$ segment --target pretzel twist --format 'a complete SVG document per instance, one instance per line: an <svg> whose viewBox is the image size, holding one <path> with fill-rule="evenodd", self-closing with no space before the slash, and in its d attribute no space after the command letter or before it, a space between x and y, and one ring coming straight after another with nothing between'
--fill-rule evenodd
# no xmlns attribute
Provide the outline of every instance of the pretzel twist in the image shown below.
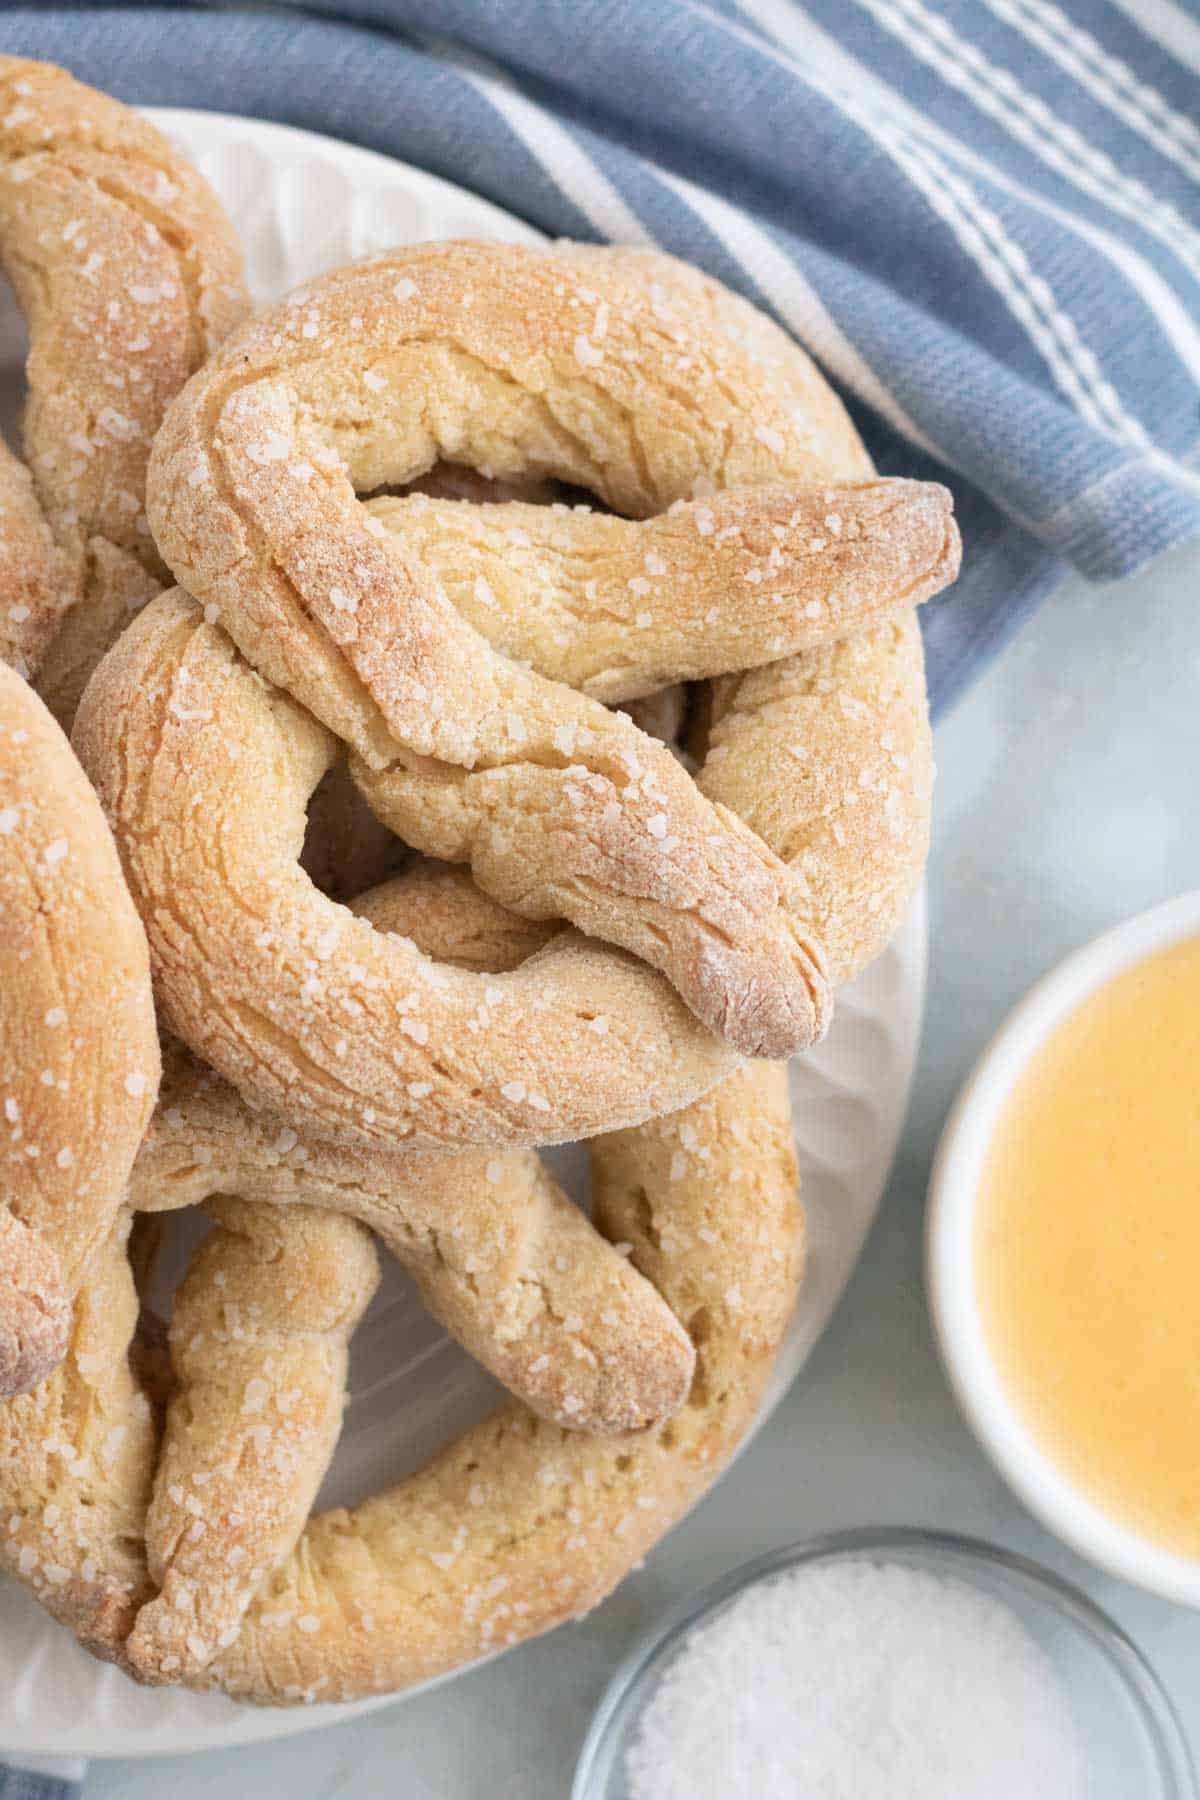
<svg viewBox="0 0 1200 1800"><path fill-rule="evenodd" d="M86 677L133 610L163 586L162 569L143 510L149 445L170 399L247 309L239 253L231 228L208 185L156 130L124 106L50 65L0 56L0 257L26 316L30 339L23 437L32 488L9 453L0 453L0 526L6 554L0 576L0 657L38 681L55 715L68 724Z"/></svg>
<svg viewBox="0 0 1200 1800"><path fill-rule="evenodd" d="M19 1394L41 1382L61 1361L68 1339L70 1308L92 1251L111 1230L133 1160L153 1105L160 1067L145 936L121 877L118 860L97 801L58 726L18 674L0 664L0 1396Z"/></svg>
<svg viewBox="0 0 1200 1800"><path fill-rule="evenodd" d="M155 447L149 504L159 542L177 575L222 621L249 659L352 745L374 810L425 852L468 862L485 891L534 918L561 917L664 970L698 1018L746 1054L785 1056L821 1033L828 997L818 950L798 925L799 903L785 868L625 720L500 654L449 601L407 530L388 546L355 491L411 479L442 455L506 476L544 473L588 487L617 509L642 517L719 485L750 489L815 474L790 417L728 337L655 311L637 287L588 271L589 287L567 257L492 245L449 244L390 254L326 278L244 330L197 375L171 411ZM767 613L795 614L798 592L807 594L800 638L756 622L745 649L770 658L836 626L827 568L811 576L813 508L790 496L733 495L720 502L738 521L718 582L732 572L764 591ZM693 540L678 586L704 558L711 508L644 528L618 522L589 536L620 541L606 553L573 537L569 549L583 566L608 554L621 608L673 571L662 551ZM944 494L932 489L921 500L934 529L890 527L904 584L852 578L847 616L911 605L947 580L957 551ZM639 689L662 685L662 643L653 643ZM728 631L701 666L728 653Z"/></svg>

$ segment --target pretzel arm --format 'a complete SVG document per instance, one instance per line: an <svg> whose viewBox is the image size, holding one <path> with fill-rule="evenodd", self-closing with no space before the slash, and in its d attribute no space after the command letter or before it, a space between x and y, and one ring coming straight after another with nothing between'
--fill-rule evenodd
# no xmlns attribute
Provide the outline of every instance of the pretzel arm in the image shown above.
<svg viewBox="0 0 1200 1800"><path fill-rule="evenodd" d="M71 1305L93 1252L112 1229L132 1162L153 1106L160 1064L145 937L122 880L119 863L99 805L58 726L26 683L11 668L0 666L0 1398L22 1392L50 1374L67 1348Z"/></svg>
<svg viewBox="0 0 1200 1800"><path fill-rule="evenodd" d="M139 1605L152 1593L143 1552L143 1531L157 1453L158 1427L154 1412L130 1364L139 1307L126 1252L129 1214L117 1218L88 1262L65 1360L37 1390L0 1405L0 1568L23 1585L96 1656L117 1662Z"/></svg>
<svg viewBox="0 0 1200 1800"><path fill-rule="evenodd" d="M302 1207L280 1209L223 1199L209 1205L216 1229L195 1258L176 1296L169 1341L179 1390L171 1401L145 1529L149 1572L160 1592L142 1608L124 1651L137 1678L152 1683L192 1678L236 1635L241 1618L266 1576L294 1549L332 1455L341 1426L350 1337L377 1284L377 1265L369 1234L352 1220Z"/></svg>
<svg viewBox="0 0 1200 1800"><path fill-rule="evenodd" d="M948 491L935 484L895 478L743 490L687 502L644 522L562 505L480 504L407 495L370 500L366 509L394 535L397 547L429 568L458 611L497 649L560 682L608 703L638 698L668 685L766 664L851 633L932 596L957 574L959 548Z"/></svg>
<svg viewBox="0 0 1200 1800"><path fill-rule="evenodd" d="M804 915L824 945L835 987L853 978L891 939L918 886L928 851L933 771L921 634L915 614L909 612L873 628L760 670L715 683L700 786L715 800L733 808L778 848L804 889ZM760 781L761 759L779 748L770 785Z"/></svg>

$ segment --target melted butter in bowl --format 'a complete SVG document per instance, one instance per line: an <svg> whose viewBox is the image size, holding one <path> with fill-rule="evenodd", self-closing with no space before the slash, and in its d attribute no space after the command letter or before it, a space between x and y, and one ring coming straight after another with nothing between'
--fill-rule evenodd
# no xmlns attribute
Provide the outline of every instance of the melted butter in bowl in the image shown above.
<svg viewBox="0 0 1200 1800"><path fill-rule="evenodd" d="M1007 1023L971 1077L944 1133L931 1188L928 1255L932 1311L948 1373L978 1438L1023 1500L1059 1536L1112 1572L1185 1602L1200 1606L1200 893L1142 915L1089 946L1040 984Z"/></svg>

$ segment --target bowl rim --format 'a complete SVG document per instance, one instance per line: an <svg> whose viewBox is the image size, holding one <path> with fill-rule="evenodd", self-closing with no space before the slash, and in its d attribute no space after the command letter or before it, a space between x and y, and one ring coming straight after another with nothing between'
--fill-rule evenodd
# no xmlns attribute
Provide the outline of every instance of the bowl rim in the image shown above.
<svg viewBox="0 0 1200 1800"><path fill-rule="evenodd" d="M926 1218L926 1283L935 1340L946 1375L973 1434L1013 1492L1043 1525L1085 1559L1134 1585L1193 1607L1200 1606L1200 1561L1170 1550L1114 1519L1072 1481L1026 1425L999 1374L976 1303L973 1246L981 1172L1001 1113L1025 1067L1058 1025L1114 976L1148 957L1200 933L1200 892L1198 888L1141 912L1084 945L1045 975L1013 1010L986 1047L960 1091L941 1134L930 1177Z"/></svg>
<svg viewBox="0 0 1200 1800"><path fill-rule="evenodd" d="M1042 1602L1064 1620L1108 1663L1144 1728L1158 1764L1159 1787L1139 1800L1197 1800L1196 1776L1188 1742L1176 1709L1159 1676L1135 1641L1105 1610L1071 1582L1019 1553L971 1536L913 1526L885 1526L850 1529L794 1541L736 1566L709 1585L684 1597L655 1625L636 1640L611 1677L582 1744L571 1788L571 1800L605 1800L605 1781L632 1722L626 1716L652 1666L679 1649L687 1634L719 1613L749 1587L796 1568L854 1558L916 1562L949 1574L980 1569L996 1574Z"/></svg>

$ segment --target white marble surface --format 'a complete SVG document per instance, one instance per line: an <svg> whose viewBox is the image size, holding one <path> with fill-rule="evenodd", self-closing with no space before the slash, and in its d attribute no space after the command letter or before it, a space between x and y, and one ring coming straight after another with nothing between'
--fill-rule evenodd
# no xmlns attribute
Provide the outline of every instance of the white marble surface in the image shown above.
<svg viewBox="0 0 1200 1800"><path fill-rule="evenodd" d="M1096 1575L1046 1536L1005 1492L966 1432L935 1360L922 1289L921 1232L925 1182L935 1140L956 1088L994 1027L1033 980L1074 946L1129 913L1200 882L1200 841L1195 802L1200 754L1200 550L1185 550L1124 587L1096 591L1073 583L1035 619L938 732L940 778L931 884L931 972L923 1048L910 1118L882 1216L832 1327L778 1413L726 1481L597 1614L438 1691L330 1731L261 1748L166 1761L93 1763L87 1800L191 1800L285 1794L292 1800L405 1796L403 1800L565 1800L577 1747L613 1664L668 1603L751 1554L800 1536L854 1524L919 1523L977 1534L1032 1554L1082 1583L1139 1641L1172 1689L1200 1758L1200 1617Z"/></svg>

